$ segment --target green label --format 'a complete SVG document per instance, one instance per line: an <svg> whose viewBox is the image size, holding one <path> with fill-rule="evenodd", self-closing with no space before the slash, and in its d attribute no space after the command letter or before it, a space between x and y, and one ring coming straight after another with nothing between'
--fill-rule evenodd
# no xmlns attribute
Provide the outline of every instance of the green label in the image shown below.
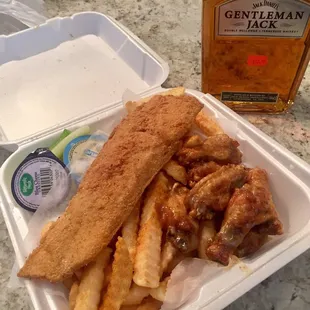
<svg viewBox="0 0 310 310"><path fill-rule="evenodd" d="M20 190L22 194L22 195L26 196L30 196L33 192L34 188L34 181L31 175L27 173L26 173L24 174L23 174L20 180Z"/></svg>

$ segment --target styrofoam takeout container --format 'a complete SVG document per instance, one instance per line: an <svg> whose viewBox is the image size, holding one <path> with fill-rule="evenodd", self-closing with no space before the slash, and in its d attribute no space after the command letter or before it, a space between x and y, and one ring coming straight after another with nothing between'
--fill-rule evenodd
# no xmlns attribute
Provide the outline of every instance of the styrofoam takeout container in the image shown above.
<svg viewBox="0 0 310 310"><path fill-rule="evenodd" d="M1 168L0 177L1 208L16 253L18 265L22 266L25 260L25 253L23 247L23 239L27 233L27 223L32 214L17 206L12 196L10 186L12 175L19 163L32 151L38 147L47 146L59 135L63 128L73 129L88 123L93 130L100 129L105 122L118 121L124 113L122 103L122 95L126 88L144 97L162 91L161 85L167 78L169 71L168 65L147 46L127 29L110 17L97 13L86 13L75 14L68 18L55 18L36 28L25 30L11 36L0 36L0 124L0 145L7 147L17 146L18 150L9 158ZM215 277L209 279L183 309L221 309L237 298L310 247L310 166L264 134L210 95L187 89L187 93L195 97L206 106L206 110L221 122L228 119L236 123L235 137L240 141L245 163L251 166L259 166L268 170L274 200L285 228L285 234L272 239L254 255ZM66 302L62 297L51 295L34 282L26 280L26 285L35 309L66 309Z"/></svg>

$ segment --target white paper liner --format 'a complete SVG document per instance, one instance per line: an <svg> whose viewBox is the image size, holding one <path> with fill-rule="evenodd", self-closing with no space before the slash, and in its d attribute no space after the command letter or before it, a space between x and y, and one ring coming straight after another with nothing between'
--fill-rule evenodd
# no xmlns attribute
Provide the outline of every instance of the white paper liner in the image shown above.
<svg viewBox="0 0 310 310"><path fill-rule="evenodd" d="M166 298L161 310L175 310L180 309L194 302L199 296L199 291L202 285L214 277L226 272L227 268L221 267L218 263L209 262L196 258L187 258L177 265L172 273L168 284ZM77 190L75 182L71 180L72 186L66 200L58 206L53 206L53 196L57 191L57 187L53 188L44 200L31 219L29 223L29 231L25 239L25 248L27 255L38 245L42 228L48 222L55 219L63 213L69 201ZM226 134L240 142L239 129L237 123L223 118L219 115L215 115L205 107L203 111L207 114L214 117L223 129ZM40 289L45 289L48 294L53 295L62 296L68 303L68 290L61 284L51 284L44 281L34 281ZM114 128L126 114L126 110L124 108L117 118L109 119L105 122L101 133L110 134ZM16 273L18 269L16 264L14 264L9 284L12 287L18 287L24 285L24 280L17 278ZM123 93L123 105L128 101L136 101L142 98L128 89ZM197 133L197 128L193 128L193 133ZM96 135L100 134L100 131L93 134ZM242 142L240 147L242 152ZM87 169L87 164L84 169Z"/></svg>
<svg viewBox="0 0 310 310"><path fill-rule="evenodd" d="M200 287L209 279L225 271L225 267L223 267L216 263L196 258L187 258L178 264L172 272L171 277L168 284L165 301L160 310L174 310L179 309L183 305L193 302L198 292Z"/></svg>

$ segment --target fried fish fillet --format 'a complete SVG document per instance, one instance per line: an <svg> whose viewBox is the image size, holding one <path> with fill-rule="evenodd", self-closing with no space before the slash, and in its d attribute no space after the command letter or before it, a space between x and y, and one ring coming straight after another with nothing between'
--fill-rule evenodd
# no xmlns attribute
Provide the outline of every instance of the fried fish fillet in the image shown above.
<svg viewBox="0 0 310 310"><path fill-rule="evenodd" d="M50 229L38 247L32 252L19 272L19 277L46 279L52 282L57 282L71 276L75 270L79 269L95 259L102 249L106 246L136 205L145 189L159 171L170 159L180 146L180 141L189 131L196 116L202 107L198 100L189 96L185 95L180 97L166 96L155 96L131 113L119 124L86 173L75 196L71 200L65 212Z"/></svg>

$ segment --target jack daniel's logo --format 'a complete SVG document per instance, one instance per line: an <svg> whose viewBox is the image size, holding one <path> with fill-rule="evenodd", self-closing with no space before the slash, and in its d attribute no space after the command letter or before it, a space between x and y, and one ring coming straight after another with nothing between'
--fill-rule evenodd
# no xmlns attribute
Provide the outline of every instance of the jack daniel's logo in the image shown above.
<svg viewBox="0 0 310 310"><path fill-rule="evenodd" d="M253 3L253 9L254 9L264 6L268 6L277 10L278 10L279 6L279 4L277 3L265 0L263 1L261 1L257 3Z"/></svg>
<svg viewBox="0 0 310 310"><path fill-rule="evenodd" d="M274 1L263 0L259 1L243 0L232 0L218 7L218 18L219 22L218 33L220 35L240 35L263 36L276 36L301 37L307 24L309 15L309 5L306 4L297 0L292 0L283 2L272 0Z"/></svg>
<svg viewBox="0 0 310 310"><path fill-rule="evenodd" d="M224 16L229 19L231 18L238 19L247 19L247 29L257 29L261 28L264 29L268 28L271 29L275 29L279 26L278 20L293 20L302 19L305 12L301 11L292 12L266 11L252 10L254 11L227 11ZM264 0L263 2L253 3L253 8L255 9L261 7L268 6L278 10L279 4Z"/></svg>

